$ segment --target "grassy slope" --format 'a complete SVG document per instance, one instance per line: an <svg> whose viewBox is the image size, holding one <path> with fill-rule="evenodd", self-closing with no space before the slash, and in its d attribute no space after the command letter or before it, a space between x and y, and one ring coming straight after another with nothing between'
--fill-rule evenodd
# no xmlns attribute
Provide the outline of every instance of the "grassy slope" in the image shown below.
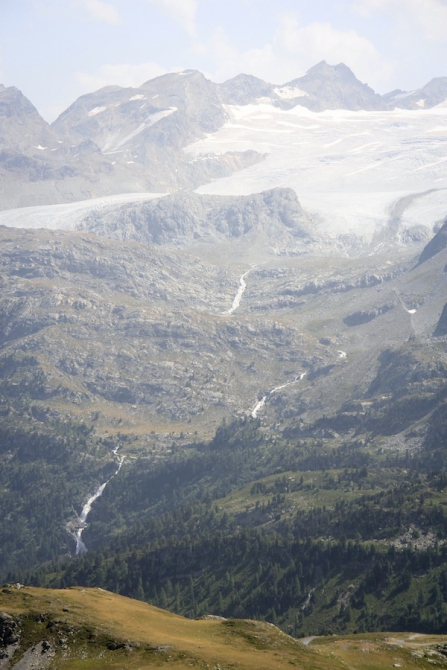
<svg viewBox="0 0 447 670"><path fill-rule="evenodd" d="M291 666L310 670L352 668L359 670L379 670L397 665L408 668L429 668L435 659L438 664L444 664L443 656L437 652L435 646L447 644L447 636L417 636L404 633L397 638L384 634L374 634L342 637L316 638L307 646L289 637L270 624L239 620L189 620L142 603L97 589L48 590L33 588L23 588L0 594L0 609L9 613L21 615L23 644L29 646L46 637L58 649L56 627L66 626L74 631L63 651L60 645L52 662L52 667L62 670L94 669L143 669L152 667L199 668L254 670L274 670ZM57 623L51 627L37 624L38 613L45 613L46 619ZM128 641L128 647L114 650L110 649L110 642Z"/></svg>

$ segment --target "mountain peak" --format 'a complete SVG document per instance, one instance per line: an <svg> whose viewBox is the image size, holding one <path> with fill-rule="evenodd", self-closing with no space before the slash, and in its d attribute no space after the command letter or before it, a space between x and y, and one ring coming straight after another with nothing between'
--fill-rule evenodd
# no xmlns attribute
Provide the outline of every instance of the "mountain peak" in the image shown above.
<svg viewBox="0 0 447 670"><path fill-rule="evenodd" d="M19 89L13 86L7 87L0 85L0 116L9 118L15 121L19 118L27 117L39 119L42 124L47 125L45 121L40 116L37 110L34 106Z"/></svg>
<svg viewBox="0 0 447 670"><path fill-rule="evenodd" d="M229 104L238 104L243 105L248 104L259 98L271 96L273 86L252 75L242 73L224 82L219 87L219 93L223 102Z"/></svg>
<svg viewBox="0 0 447 670"><path fill-rule="evenodd" d="M340 63L336 65L331 65L323 60L308 70L305 76L301 78L301 80L308 79L321 78L323 77L327 79L339 79L345 81L349 81L361 83L357 78L349 67L343 63Z"/></svg>
<svg viewBox="0 0 447 670"><path fill-rule="evenodd" d="M182 79L189 80L193 79L199 81L209 82L209 80L199 71L195 69L187 69L182 71L176 72L169 72L165 74L160 75L147 81L142 84L140 88L153 87L154 82L177 82Z"/></svg>
<svg viewBox="0 0 447 670"><path fill-rule="evenodd" d="M369 86L358 80L350 68L343 63L332 66L325 61L321 62L309 69L304 76L285 85L289 87L296 87L308 94L306 98L300 99L300 103L314 111L322 111L326 109L347 109L351 110L368 109L385 109L386 105L380 96L375 93Z"/></svg>

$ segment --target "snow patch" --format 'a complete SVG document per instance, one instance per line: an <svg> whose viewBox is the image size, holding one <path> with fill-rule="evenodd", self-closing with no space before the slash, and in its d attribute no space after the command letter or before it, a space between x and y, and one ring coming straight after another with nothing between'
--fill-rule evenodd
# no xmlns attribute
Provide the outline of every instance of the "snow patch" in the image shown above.
<svg viewBox="0 0 447 670"><path fill-rule="evenodd" d="M274 88L274 91L280 98L285 99L294 99L300 97L308 96L307 92L302 90L297 87L285 86L281 87Z"/></svg>
<svg viewBox="0 0 447 670"><path fill-rule="evenodd" d="M35 146L34 148L35 148L39 150L45 150L48 148L46 147L45 147L39 144L40 145Z"/></svg>
<svg viewBox="0 0 447 670"><path fill-rule="evenodd" d="M416 102L416 105L421 108L424 108L425 106L425 99L420 99L420 100Z"/></svg>
<svg viewBox="0 0 447 670"><path fill-rule="evenodd" d="M118 130L108 135L102 146L103 153L113 153L122 146L138 135L146 129L154 125L162 119L167 117L174 113L178 109L175 107L168 108L170 109L160 111L148 116L145 122L141 123L138 127L123 136Z"/></svg>
<svg viewBox="0 0 447 670"><path fill-rule="evenodd" d="M138 94L133 96L128 100L130 101L134 101L146 99L146 97L145 96L141 94Z"/></svg>
<svg viewBox="0 0 447 670"><path fill-rule="evenodd" d="M89 117L92 117L103 112L108 108L104 106L100 107L96 107L89 111L88 114Z"/></svg>
<svg viewBox="0 0 447 670"><path fill-rule="evenodd" d="M405 91L392 96L391 100L397 100L404 99L416 93L418 91L416 90L412 90L414 91L406 92Z"/></svg>

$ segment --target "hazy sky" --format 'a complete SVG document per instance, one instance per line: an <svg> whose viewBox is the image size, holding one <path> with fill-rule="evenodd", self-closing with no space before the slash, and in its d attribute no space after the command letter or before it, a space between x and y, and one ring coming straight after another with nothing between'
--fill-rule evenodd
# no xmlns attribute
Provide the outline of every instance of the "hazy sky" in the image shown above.
<svg viewBox="0 0 447 670"><path fill-rule="evenodd" d="M0 83L19 87L47 120L52 120L80 95L110 84L136 86L153 77L169 71L191 68L198 69L215 81L222 81L241 72L253 74L273 83L283 83L304 74L309 67L324 59L331 64L345 62L359 78L381 93L397 88L412 90L439 76L447 76L447 0L0 0Z"/></svg>

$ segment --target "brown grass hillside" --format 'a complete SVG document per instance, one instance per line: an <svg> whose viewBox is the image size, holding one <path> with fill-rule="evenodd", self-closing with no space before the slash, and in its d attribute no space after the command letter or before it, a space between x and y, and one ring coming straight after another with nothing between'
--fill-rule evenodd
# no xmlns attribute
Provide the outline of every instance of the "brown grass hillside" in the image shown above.
<svg viewBox="0 0 447 670"><path fill-rule="evenodd" d="M447 665L447 637L426 636L411 634L366 634L342 637L336 636L300 641L289 637L271 624L256 621L207 619L203 620L189 620L140 602L98 589L77 588L56 590L4 587L0 595L0 610L14 617L20 629L20 641L10 659L0 659L0 668L12 667L18 663L21 670L33 667L67 670L143 670L156 667L193 668L216 670L273 670L294 667L308 670L331 669L380 670L393 667L418 668ZM34 661L28 659L34 647Z"/></svg>

